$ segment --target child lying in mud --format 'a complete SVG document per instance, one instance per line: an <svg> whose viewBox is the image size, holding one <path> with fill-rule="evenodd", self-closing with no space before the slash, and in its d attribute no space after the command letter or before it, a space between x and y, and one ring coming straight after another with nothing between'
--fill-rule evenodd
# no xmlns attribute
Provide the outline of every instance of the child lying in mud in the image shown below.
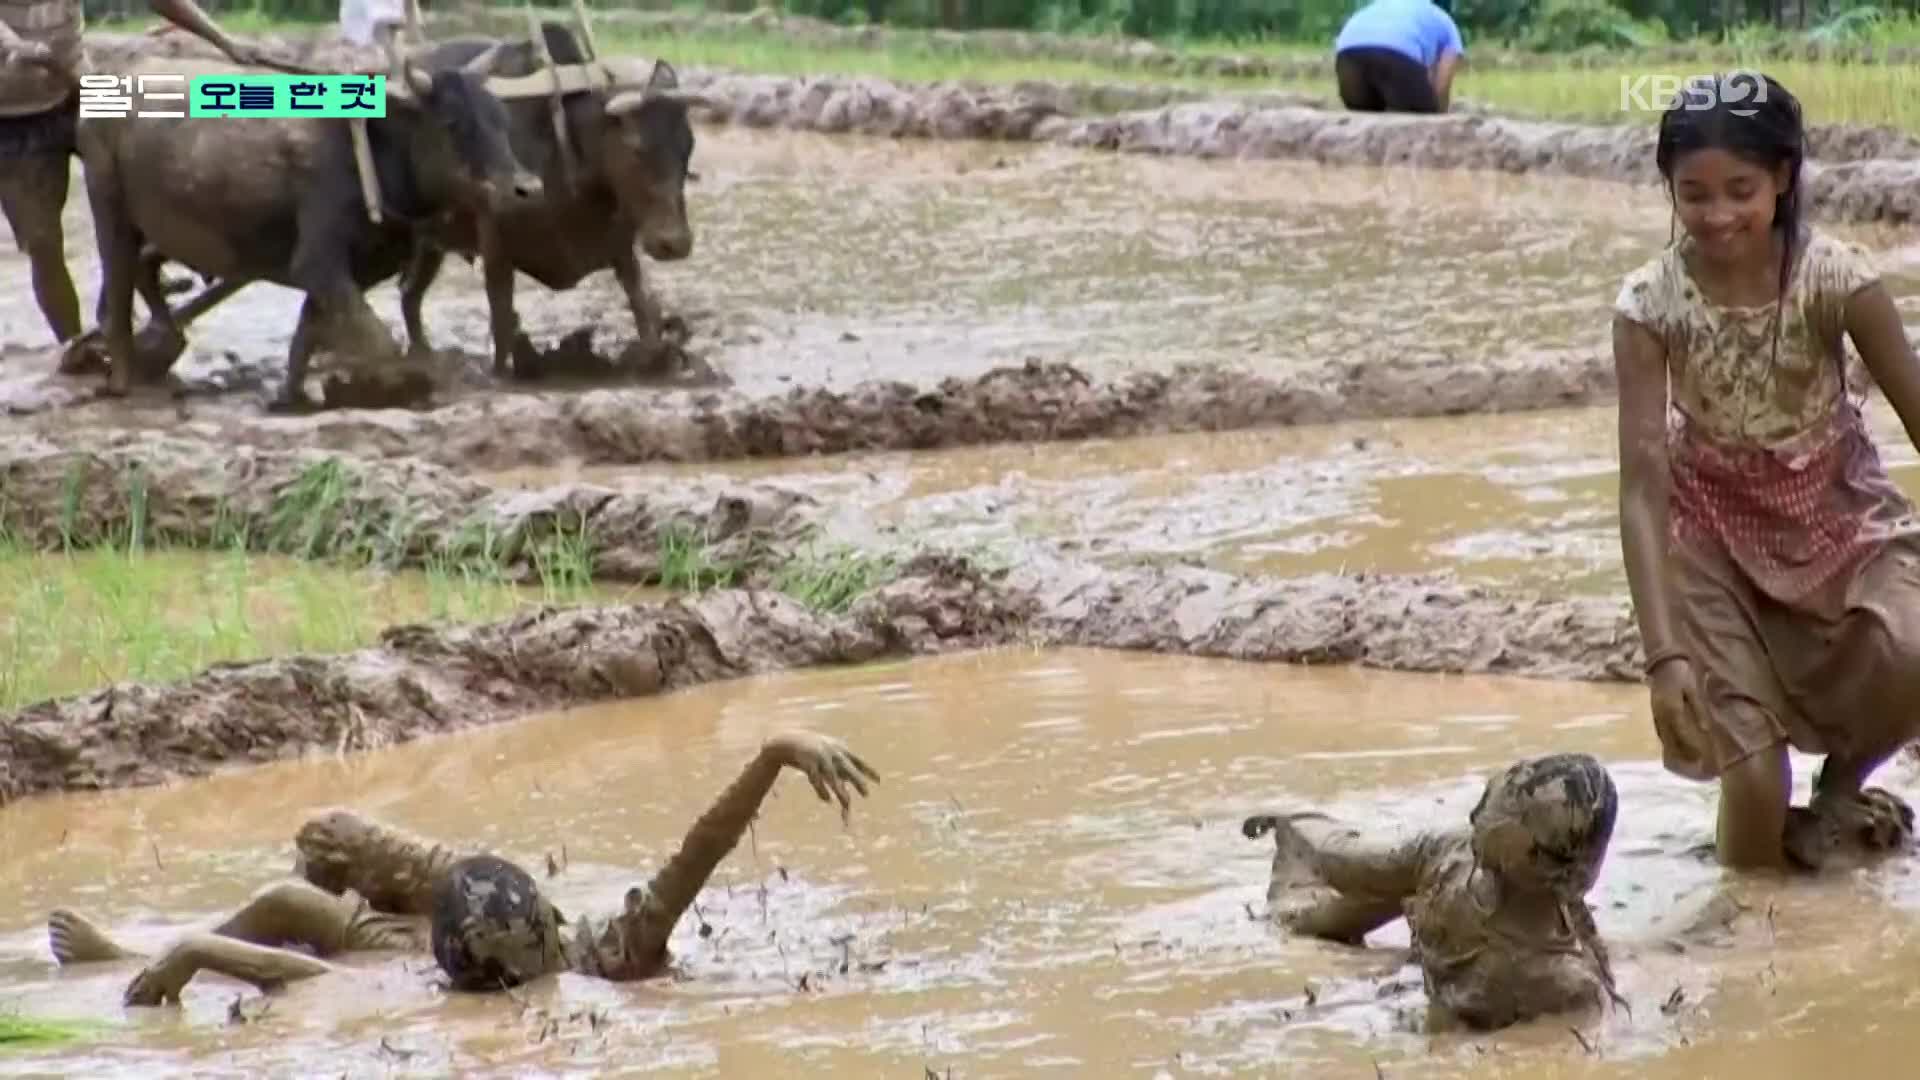
<svg viewBox="0 0 1920 1080"><path fill-rule="evenodd" d="M1445 1028L1454 1020L1487 1031L1543 1015L1600 1007L1616 997L1610 961L1584 897L1596 882L1612 835L1619 801L1611 777L1595 759L1583 754L1557 754L1518 762L1490 778L1465 830L1421 831L1395 842L1371 841L1317 813L1253 816L1242 825L1248 839L1273 832L1276 846L1268 897L1275 918L1292 931L1358 946L1367 934L1404 915L1430 1002L1429 1028Z"/></svg>
<svg viewBox="0 0 1920 1080"><path fill-rule="evenodd" d="M1915 445L1920 447L1920 367L1898 312L1863 250L1803 224L1805 132L1798 101L1771 77L1740 75L1697 80L1680 94L1659 124L1655 159L1684 235L1626 278L1615 302L1613 345L1619 391L1621 549L1645 652L1653 718L1667 769L1685 778L1720 782L1716 851L1723 864L1737 868L1819 867L1839 843L1903 849L1912 838L1913 812L1903 800L1864 783L1920 726L1920 519L1883 467L1860 408L1870 379L1881 387ZM1789 747L1824 756L1808 807L1790 807Z"/></svg>
<svg viewBox="0 0 1920 1080"><path fill-rule="evenodd" d="M296 879L270 885L210 932L188 933L173 943L131 980L123 997L128 1006L175 1002L198 971L215 971L267 990L337 970L323 958L350 951L431 949L456 990L495 990L564 970L621 982L646 978L664 971L670 934L715 868L745 832L784 766L805 773L822 801L838 800L844 817L850 813L849 786L864 797L878 774L837 739L801 731L775 736L687 832L678 851L646 886L628 890L622 911L598 925L577 919L571 942L561 936L567 920L541 895L532 877L513 863L487 855L465 856L344 810L327 811L306 822L296 834ZM60 908L48 920L51 950L61 965L137 958L75 912Z"/></svg>

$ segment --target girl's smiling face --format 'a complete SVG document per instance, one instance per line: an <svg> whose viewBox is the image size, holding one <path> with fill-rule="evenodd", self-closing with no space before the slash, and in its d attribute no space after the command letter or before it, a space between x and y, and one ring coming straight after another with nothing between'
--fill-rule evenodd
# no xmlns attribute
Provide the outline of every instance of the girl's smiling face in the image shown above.
<svg viewBox="0 0 1920 1080"><path fill-rule="evenodd" d="M1702 148L1683 155L1675 164L1672 176L1672 197L1677 215L1705 259L1723 265L1770 258L1772 250L1771 232L1779 198L1789 190L1791 180L1790 165L1783 163L1771 170L1720 148Z"/></svg>

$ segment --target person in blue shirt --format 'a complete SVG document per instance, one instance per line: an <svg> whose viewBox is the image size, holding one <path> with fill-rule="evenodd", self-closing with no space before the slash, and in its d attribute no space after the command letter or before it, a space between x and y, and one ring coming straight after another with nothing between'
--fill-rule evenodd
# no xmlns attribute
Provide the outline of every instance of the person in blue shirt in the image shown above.
<svg viewBox="0 0 1920 1080"><path fill-rule="evenodd" d="M1352 111L1436 113L1448 110L1453 76L1465 53L1460 33L1448 10L1452 0L1370 0L1347 20L1335 43L1337 82L1342 103Z"/></svg>

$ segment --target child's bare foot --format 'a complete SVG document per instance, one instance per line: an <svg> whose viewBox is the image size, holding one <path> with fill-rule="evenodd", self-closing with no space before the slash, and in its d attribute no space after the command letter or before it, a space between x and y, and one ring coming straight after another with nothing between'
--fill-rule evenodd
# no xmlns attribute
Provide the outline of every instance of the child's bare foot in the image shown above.
<svg viewBox="0 0 1920 1080"><path fill-rule="evenodd" d="M1837 853L1855 856L1905 850L1913 843L1915 813L1903 799L1882 788L1870 787L1853 794L1816 796L1808 807L1790 807L1784 840L1788 856L1803 867L1817 870Z"/></svg>
<svg viewBox="0 0 1920 1080"><path fill-rule="evenodd" d="M50 948L57 963L64 966L73 964L103 962L134 957L138 955L117 945L101 929L81 915L68 909L60 908L50 913L47 920Z"/></svg>

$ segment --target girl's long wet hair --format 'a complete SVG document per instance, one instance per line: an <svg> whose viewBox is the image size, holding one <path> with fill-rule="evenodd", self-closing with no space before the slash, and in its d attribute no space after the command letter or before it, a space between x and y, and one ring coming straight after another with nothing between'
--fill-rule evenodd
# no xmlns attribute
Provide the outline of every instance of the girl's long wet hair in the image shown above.
<svg viewBox="0 0 1920 1080"><path fill-rule="evenodd" d="M1802 166L1805 158L1806 138L1801 108L1796 98L1773 78L1762 73L1737 71L1689 80L1660 119L1656 148L1656 165L1667 186L1671 202L1676 200L1673 174L1679 160L1695 150L1720 149L1770 171L1788 164L1788 187L1777 197L1773 225L1783 238L1773 330L1773 354L1776 362L1783 305L1803 221Z"/></svg>

